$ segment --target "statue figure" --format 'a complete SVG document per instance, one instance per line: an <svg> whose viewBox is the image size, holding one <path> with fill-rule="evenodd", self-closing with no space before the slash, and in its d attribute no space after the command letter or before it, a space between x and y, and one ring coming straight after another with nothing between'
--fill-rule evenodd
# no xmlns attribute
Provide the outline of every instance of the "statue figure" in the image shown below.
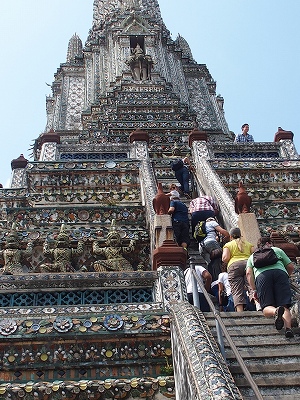
<svg viewBox="0 0 300 400"><path fill-rule="evenodd" d="M7 236L6 239L5 249L0 251L0 256L4 261L4 267L0 269L0 274L5 275L12 275L28 273L29 271L28 267L22 263L27 257L31 256L33 248L33 244L30 240L28 243L25 250L21 250L20 240L14 226L14 224L11 231Z"/></svg>
<svg viewBox="0 0 300 400"><path fill-rule="evenodd" d="M242 182L239 182L239 187L238 192L235 199L235 212L238 214L245 213L249 213L252 201L252 198L248 195Z"/></svg>
<svg viewBox="0 0 300 400"><path fill-rule="evenodd" d="M49 248L49 244L46 240L43 247L43 252L44 256L53 258L53 263L46 263L42 264L39 268L39 272L67 272L74 271L74 268L72 266L72 261L74 257L82 255L84 250L83 241L79 240L76 249L71 248L70 245L69 235L66 233L64 224L62 224L59 235L58 234L54 248Z"/></svg>
<svg viewBox="0 0 300 400"><path fill-rule="evenodd" d="M168 212L170 204L170 197L166 194L163 191L162 187L162 183L158 183L157 188L157 193L156 195L153 199L153 207L157 215L164 215L168 214Z"/></svg>
<svg viewBox="0 0 300 400"><path fill-rule="evenodd" d="M130 66L132 74L134 80L150 80L151 78L151 72L153 64L153 61L151 56L149 55L145 55L143 50L139 44L137 44L135 48L131 50L131 54L125 62L126 62L126 64Z"/></svg>
<svg viewBox="0 0 300 400"><path fill-rule="evenodd" d="M111 228L108 234L105 242L106 246L105 247L101 247L98 241L93 242L93 254L103 256L107 259L100 259L94 262L94 267L95 271L100 272L123 271L132 271L133 269L130 263L123 255L124 254L133 252L135 248L135 240L130 240L129 246L123 246L121 236L116 230L114 225L115 221L113 219Z"/></svg>

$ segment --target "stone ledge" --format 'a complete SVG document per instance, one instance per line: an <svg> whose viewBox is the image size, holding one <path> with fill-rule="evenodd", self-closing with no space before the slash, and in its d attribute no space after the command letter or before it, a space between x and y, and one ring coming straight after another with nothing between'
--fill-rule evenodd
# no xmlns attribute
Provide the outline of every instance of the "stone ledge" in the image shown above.
<svg viewBox="0 0 300 400"><path fill-rule="evenodd" d="M126 272L115 272L99 273L95 272L69 273L29 273L26 275L4 275L0 276L0 292L3 293L13 290L22 289L20 288L29 290L45 288L60 290L73 288L83 290L84 288L91 289L101 288L105 289L121 287L151 287L157 278L157 273L154 271L130 271Z"/></svg>

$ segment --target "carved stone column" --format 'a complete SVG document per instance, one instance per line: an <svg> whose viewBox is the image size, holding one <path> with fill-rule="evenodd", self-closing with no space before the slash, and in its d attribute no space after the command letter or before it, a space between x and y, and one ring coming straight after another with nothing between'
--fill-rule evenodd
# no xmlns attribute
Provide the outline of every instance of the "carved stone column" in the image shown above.
<svg viewBox="0 0 300 400"><path fill-rule="evenodd" d="M28 163L28 160L24 158L24 157L22 153L17 159L13 159L11 162L12 174L11 184L11 188L19 188L25 186L24 179L25 174L24 172L26 167Z"/></svg>
<svg viewBox="0 0 300 400"><path fill-rule="evenodd" d="M158 275L158 279L156 285L155 301L163 303L165 309L169 310L170 306L183 301L187 301L187 297L186 288L183 270L174 264L173 266L163 266L159 267L157 271Z"/></svg>
<svg viewBox="0 0 300 400"><path fill-rule="evenodd" d="M41 152L40 153L39 161L55 161L56 159L57 150L57 146L60 142L60 138L58 134L52 130L50 130L50 131L41 135L39 139L40 139Z"/></svg>

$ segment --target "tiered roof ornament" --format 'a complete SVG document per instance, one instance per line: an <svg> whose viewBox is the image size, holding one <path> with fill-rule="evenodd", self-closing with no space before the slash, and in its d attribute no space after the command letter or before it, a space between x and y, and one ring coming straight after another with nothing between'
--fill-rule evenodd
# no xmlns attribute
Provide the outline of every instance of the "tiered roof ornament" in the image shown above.
<svg viewBox="0 0 300 400"><path fill-rule="evenodd" d="M195 62L194 58L193 57L192 52L188 43L179 33L175 41L175 42L179 47L182 51L182 52L184 58L188 58L190 61Z"/></svg>
<svg viewBox="0 0 300 400"><path fill-rule="evenodd" d="M94 0L93 9L93 28L99 29L108 16L112 14L116 14L120 12L139 10L146 14L153 16L153 18L159 20L161 23L162 21L159 5L157 0Z"/></svg>
<svg viewBox="0 0 300 400"><path fill-rule="evenodd" d="M68 64L69 63L75 62L76 57L82 57L83 54L82 49L83 49L82 42L78 35L75 33L70 40L68 45L67 58L66 60Z"/></svg>

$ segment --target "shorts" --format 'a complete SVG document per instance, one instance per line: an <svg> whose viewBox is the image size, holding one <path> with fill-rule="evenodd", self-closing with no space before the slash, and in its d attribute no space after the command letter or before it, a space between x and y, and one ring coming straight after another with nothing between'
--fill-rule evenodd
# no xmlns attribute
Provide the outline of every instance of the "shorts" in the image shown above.
<svg viewBox="0 0 300 400"><path fill-rule="evenodd" d="M189 223L188 222L178 221L173 221L173 228L174 234L176 241L179 246L183 243L187 243L188 246L190 243L189 227Z"/></svg>
<svg viewBox="0 0 300 400"><path fill-rule="evenodd" d="M246 271L245 271L247 260L241 260L232 263L228 269L228 278L230 285L233 298L235 307L238 305L246 305L245 288L250 289L248 282L246 278Z"/></svg>
<svg viewBox="0 0 300 400"><path fill-rule="evenodd" d="M260 304L263 309L268 306L275 306L273 307L285 306L290 307L292 295L290 285L289 277L287 273L281 270L277 269L270 269L260 273L257 277L255 281L256 288L259 299Z"/></svg>

